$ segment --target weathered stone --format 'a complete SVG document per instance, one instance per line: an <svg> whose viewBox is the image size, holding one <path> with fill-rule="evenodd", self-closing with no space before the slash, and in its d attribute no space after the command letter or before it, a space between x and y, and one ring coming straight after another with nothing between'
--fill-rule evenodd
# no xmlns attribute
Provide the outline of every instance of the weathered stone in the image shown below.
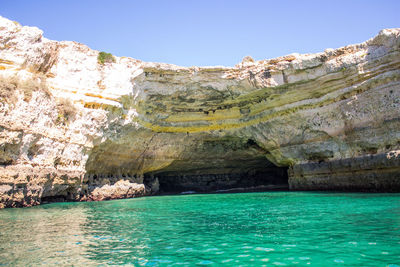
<svg viewBox="0 0 400 267"><path fill-rule="evenodd" d="M88 199L96 201L116 199L137 197L145 195L145 187L143 184L131 183L126 180L121 180L112 185L106 184L100 187L94 187L93 191L88 195Z"/></svg>
<svg viewBox="0 0 400 267"><path fill-rule="evenodd" d="M45 39L38 28L22 27L0 16L0 207L30 206L46 201L75 200L99 200L141 196L162 192L227 190L233 188L269 188L286 184L293 190L333 190L400 191L400 173L398 152L400 145L400 29L384 29L375 37L363 43L325 51L317 54L292 54L274 59L255 61L248 57L234 67L181 67L169 64L144 62L130 58L115 57L115 62L99 64L97 60L98 52L76 42L58 42Z"/></svg>

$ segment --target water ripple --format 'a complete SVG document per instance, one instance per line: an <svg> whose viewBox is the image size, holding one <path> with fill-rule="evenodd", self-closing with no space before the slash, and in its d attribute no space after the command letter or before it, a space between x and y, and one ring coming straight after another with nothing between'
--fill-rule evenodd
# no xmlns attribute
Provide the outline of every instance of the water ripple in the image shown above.
<svg viewBox="0 0 400 267"><path fill-rule="evenodd" d="M115 265L147 266L200 265L256 266L264 264L276 266L308 265L323 266L379 266L399 267L400 221L400 194L346 194L299 192L272 192L266 193L167 196L91 203L59 203L30 208L0 210L0 266L73 265L104 266Z"/></svg>

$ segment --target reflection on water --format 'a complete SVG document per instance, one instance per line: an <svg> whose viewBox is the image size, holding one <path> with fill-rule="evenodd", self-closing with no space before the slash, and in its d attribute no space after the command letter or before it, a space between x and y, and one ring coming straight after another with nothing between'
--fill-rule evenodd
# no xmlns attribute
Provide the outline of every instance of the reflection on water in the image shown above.
<svg viewBox="0 0 400 267"><path fill-rule="evenodd" d="M31 265L48 264L52 265L59 264L63 265L74 262L93 263L90 259L86 257L85 248L77 245L84 242L88 243L84 236L84 226L87 221L85 209L87 208L82 205L60 205L55 208L45 205L41 207L18 209L10 209L0 211L0 225L1 229L0 236L0 263L12 265Z"/></svg>
<svg viewBox="0 0 400 267"><path fill-rule="evenodd" d="M59 203L30 208L0 210L0 265L37 265L41 264L60 265L131 265L164 266L180 264L244 266L264 265L303 265L334 266L339 265L362 266L400 266L400 194L345 194L290 192L205 195L166 196L92 203Z"/></svg>

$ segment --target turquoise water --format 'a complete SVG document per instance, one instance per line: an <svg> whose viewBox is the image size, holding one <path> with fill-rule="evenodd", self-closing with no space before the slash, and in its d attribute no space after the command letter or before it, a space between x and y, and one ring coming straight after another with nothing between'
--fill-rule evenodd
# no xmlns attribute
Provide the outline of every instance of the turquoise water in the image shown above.
<svg viewBox="0 0 400 267"><path fill-rule="evenodd" d="M400 194L372 194L285 192L164 196L102 202L80 203L57 203L30 208L0 210L0 265L36 266L41 264L82 266L103 265L167 266L178 265L275 266L308 266L400 266Z"/></svg>

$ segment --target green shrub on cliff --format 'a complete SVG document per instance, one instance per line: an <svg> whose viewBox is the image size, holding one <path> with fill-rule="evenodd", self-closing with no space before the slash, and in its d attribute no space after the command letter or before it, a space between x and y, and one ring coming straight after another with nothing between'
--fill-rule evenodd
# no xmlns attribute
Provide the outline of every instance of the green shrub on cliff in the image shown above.
<svg viewBox="0 0 400 267"><path fill-rule="evenodd" d="M114 63L116 61L114 56L110 53L107 53L102 51L103 52L100 52L97 58L98 59L98 63L102 65L104 65L106 63Z"/></svg>

